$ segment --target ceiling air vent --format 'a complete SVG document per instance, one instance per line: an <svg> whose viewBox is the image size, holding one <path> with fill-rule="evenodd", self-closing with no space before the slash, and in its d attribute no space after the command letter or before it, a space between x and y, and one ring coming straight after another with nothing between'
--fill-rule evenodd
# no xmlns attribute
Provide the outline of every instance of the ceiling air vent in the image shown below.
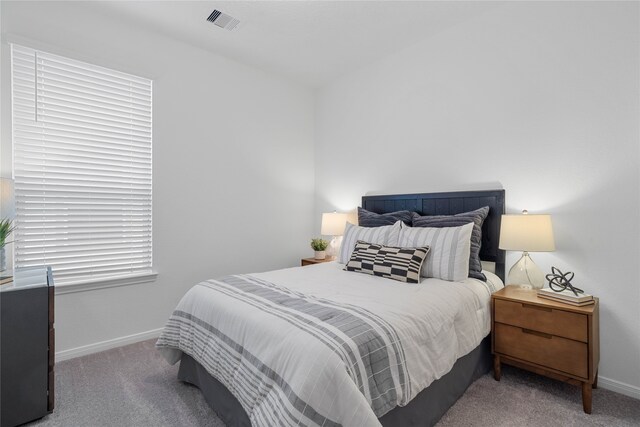
<svg viewBox="0 0 640 427"><path fill-rule="evenodd" d="M230 31L234 29L239 24L239 20L231 16L221 12L215 9L206 20L213 23L217 26L226 29Z"/></svg>

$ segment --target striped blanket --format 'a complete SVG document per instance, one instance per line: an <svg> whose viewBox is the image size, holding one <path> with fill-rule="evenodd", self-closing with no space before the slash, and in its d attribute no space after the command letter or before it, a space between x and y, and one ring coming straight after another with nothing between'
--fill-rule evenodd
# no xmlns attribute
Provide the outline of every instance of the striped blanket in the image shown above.
<svg viewBox="0 0 640 427"><path fill-rule="evenodd" d="M174 363L180 355L175 350L189 354L212 375L226 386L239 401L255 426L292 425L336 426L341 425L378 425L377 419L402 402L402 397L411 395L402 346L392 326L379 317L360 307L309 296L248 275L238 275L200 283L185 296L171 316L157 344ZM204 299L217 302L214 307L203 303ZM244 312L244 322L234 318Z"/></svg>
<svg viewBox="0 0 640 427"><path fill-rule="evenodd" d="M292 268L249 275L238 275L200 283L187 292L174 311L156 345L170 363L178 363L183 352L190 355L229 390L241 404L255 426L315 425L320 426L380 426L378 418L397 406L404 406L422 390L450 370L456 360L474 349L490 331L490 294L503 285L496 276L496 285L470 278L458 283L426 278L419 284L407 284L387 279L344 271L342 264L325 263L301 268Z"/></svg>

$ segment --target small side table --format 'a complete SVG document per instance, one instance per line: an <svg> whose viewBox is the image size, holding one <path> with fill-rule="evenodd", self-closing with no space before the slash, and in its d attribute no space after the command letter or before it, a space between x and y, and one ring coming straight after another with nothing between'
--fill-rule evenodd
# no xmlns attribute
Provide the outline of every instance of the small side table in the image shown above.
<svg viewBox="0 0 640 427"><path fill-rule="evenodd" d="M516 285L509 285L492 295L492 351L494 355L494 377L499 382L501 375L501 364L505 363L581 387L584 412L590 414L592 409L592 388L597 388L599 353L599 301L596 297L594 304L579 307L538 297L536 291L523 289Z"/></svg>
<svg viewBox="0 0 640 427"><path fill-rule="evenodd" d="M335 261L336 257L331 257L327 256L325 259L305 258L301 259L301 266L305 266L309 265L318 264L322 263L327 262Z"/></svg>

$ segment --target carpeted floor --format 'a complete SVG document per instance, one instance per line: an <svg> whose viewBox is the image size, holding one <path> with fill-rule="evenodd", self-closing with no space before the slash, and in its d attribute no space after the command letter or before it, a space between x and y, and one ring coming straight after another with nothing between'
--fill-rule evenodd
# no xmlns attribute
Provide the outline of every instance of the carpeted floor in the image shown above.
<svg viewBox="0 0 640 427"><path fill-rule="evenodd" d="M200 426L225 427L207 405L197 388L176 381L177 366L169 366L154 348L154 339L135 344L63 362L56 364L56 407L54 413L28 426L98 427L103 426ZM593 390L593 415L583 414L579 388L505 366L501 382L497 382L488 374L474 383L465 394L445 415L438 424L439 427L460 426L581 426L640 426L640 401L603 389Z"/></svg>

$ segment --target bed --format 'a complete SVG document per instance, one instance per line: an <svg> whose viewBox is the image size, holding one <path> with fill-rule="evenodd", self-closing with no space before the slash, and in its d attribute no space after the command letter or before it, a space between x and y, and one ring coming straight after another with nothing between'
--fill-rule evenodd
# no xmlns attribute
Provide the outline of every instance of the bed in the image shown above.
<svg viewBox="0 0 640 427"><path fill-rule="evenodd" d="M412 286L383 278L344 271L343 266L334 262L255 274L231 276L198 284L187 293L174 312L156 345L170 363L180 362L179 379L199 387L211 407L229 426L268 425L353 425L416 426L433 425L472 383L489 369L490 294L503 284L504 272L504 252L498 249L500 217L504 210L504 190L489 191L373 196L363 196L362 208L381 214L405 209L425 215L450 215L490 206L489 213L483 224L480 258L491 265L495 275L487 271L487 282L471 278L458 282L449 282L433 278Z"/></svg>

